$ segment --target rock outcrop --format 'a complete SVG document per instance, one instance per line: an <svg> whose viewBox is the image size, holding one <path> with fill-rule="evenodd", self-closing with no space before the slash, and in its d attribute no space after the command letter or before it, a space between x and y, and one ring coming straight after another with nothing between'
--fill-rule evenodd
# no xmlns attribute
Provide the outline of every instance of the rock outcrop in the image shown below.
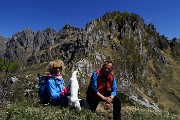
<svg viewBox="0 0 180 120"><path fill-rule="evenodd" d="M148 25L145 24L143 19L138 15L133 13L131 14L126 12L122 13L117 11L113 12L109 12L99 18L88 23L85 28L81 28L73 27L68 24L66 25L58 32L51 28L47 28L46 30L40 30L36 33L29 29L26 29L13 35L11 39L6 44L6 46L0 44L1 52L0 56L10 61L21 61L26 62L32 65L49 61L53 59L60 58L65 62L66 66L73 70L79 66L79 68L83 74L83 70L85 74L83 77L90 77L92 71L100 67L102 62L106 59L111 59L114 63L116 70L115 72L117 76L117 82L119 86L119 90L125 93L130 99L133 95L134 100L143 102L140 103L148 103L148 106L159 110L165 107L158 108L157 104L160 106L166 106L162 101L159 95L167 96L161 89L164 89L170 95L172 94L168 91L173 91L174 93L180 93L179 88L165 89L165 83L170 81L169 86L177 83L179 77L172 76L172 74L176 75L180 69L176 71L171 67L179 64L180 50L179 39L175 38L170 42L165 36L157 32L155 27L152 23ZM176 101L180 99L180 95L178 94L173 99L167 98L168 106L175 105ZM175 110L180 110L178 106ZM85 85L85 78L83 80ZM0 39L4 39L1 36Z"/></svg>

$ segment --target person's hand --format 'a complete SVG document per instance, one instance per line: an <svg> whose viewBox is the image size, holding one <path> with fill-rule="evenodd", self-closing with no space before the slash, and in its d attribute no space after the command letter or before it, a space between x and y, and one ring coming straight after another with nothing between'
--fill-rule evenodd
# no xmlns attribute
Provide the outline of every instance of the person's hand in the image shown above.
<svg viewBox="0 0 180 120"><path fill-rule="evenodd" d="M109 97L104 97L104 101L108 103L110 103L114 100L113 99L110 95Z"/></svg>
<svg viewBox="0 0 180 120"><path fill-rule="evenodd" d="M66 88L64 88L61 92L62 95L68 94L69 89L68 88L67 86Z"/></svg>
<svg viewBox="0 0 180 120"><path fill-rule="evenodd" d="M113 95L106 97L101 94L98 92L97 91L97 95L104 101L108 103L111 103L113 100L114 96Z"/></svg>
<svg viewBox="0 0 180 120"><path fill-rule="evenodd" d="M106 110L108 110L110 108L111 104L106 102L105 101L104 108Z"/></svg>

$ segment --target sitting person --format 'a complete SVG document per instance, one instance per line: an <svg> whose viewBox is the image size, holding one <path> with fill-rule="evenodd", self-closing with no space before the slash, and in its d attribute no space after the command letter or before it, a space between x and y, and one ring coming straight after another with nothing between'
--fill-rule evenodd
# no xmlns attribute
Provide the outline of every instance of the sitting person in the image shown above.
<svg viewBox="0 0 180 120"><path fill-rule="evenodd" d="M68 88L65 87L65 83L63 78L62 77L62 72L64 69L64 65L63 61L59 60L53 60L55 61L51 61L48 65L49 74L47 75L49 78L47 82L47 92L49 93L50 99L50 104L57 105L67 106L68 104L68 100L67 96L68 92Z"/></svg>
<svg viewBox="0 0 180 120"><path fill-rule="evenodd" d="M46 90L40 88L39 91L42 95L43 96L39 98L42 99L39 101L43 101L41 103L45 104L60 105L66 107L68 106L68 103L69 101L67 96L70 95L70 90L69 86L65 87L65 83L63 78L62 77L62 73L65 67L63 61L59 60L53 60L55 61L51 61L48 65L48 69L49 73L45 76L45 79L47 79L46 86ZM88 108L90 108L89 107L86 101L82 99L82 100L79 101L81 106L81 107ZM42 93L43 90L44 90L45 93ZM48 94L49 95L45 95L47 94Z"/></svg>
<svg viewBox="0 0 180 120"><path fill-rule="evenodd" d="M105 106L106 108L110 107L110 104L113 103L113 116L114 120L120 120L121 118L121 103L120 98L116 95L117 93L117 86L115 78L111 73L113 69L113 65L111 61L105 61L103 64L101 69L99 70L94 71L91 77L91 80L88 89L86 93L86 99L90 108L91 111L96 111L97 106L100 101L105 102Z"/></svg>

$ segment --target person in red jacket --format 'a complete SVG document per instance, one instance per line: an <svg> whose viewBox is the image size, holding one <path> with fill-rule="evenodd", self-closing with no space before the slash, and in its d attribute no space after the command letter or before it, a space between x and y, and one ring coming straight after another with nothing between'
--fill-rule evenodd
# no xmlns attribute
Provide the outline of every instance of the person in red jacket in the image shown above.
<svg viewBox="0 0 180 120"><path fill-rule="evenodd" d="M90 83L88 89L86 93L86 99L90 108L91 111L96 111L97 106L99 102L105 102L105 108L109 108L112 102L113 104L113 116L114 120L120 120L121 118L121 104L120 97L117 96L117 87L116 80L112 73L111 73L113 69L113 65L112 61L105 61L103 64L101 69L99 70L94 71L91 77Z"/></svg>

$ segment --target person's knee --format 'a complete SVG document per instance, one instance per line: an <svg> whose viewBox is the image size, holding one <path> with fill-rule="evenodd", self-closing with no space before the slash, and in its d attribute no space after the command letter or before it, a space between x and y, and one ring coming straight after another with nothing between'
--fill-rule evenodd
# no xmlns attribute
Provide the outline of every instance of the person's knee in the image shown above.
<svg viewBox="0 0 180 120"><path fill-rule="evenodd" d="M86 109L90 109L90 107L87 101L83 99L80 101L80 106Z"/></svg>
<svg viewBox="0 0 180 120"><path fill-rule="evenodd" d="M113 103L116 104L121 104L121 100L119 96L115 96L113 100Z"/></svg>

